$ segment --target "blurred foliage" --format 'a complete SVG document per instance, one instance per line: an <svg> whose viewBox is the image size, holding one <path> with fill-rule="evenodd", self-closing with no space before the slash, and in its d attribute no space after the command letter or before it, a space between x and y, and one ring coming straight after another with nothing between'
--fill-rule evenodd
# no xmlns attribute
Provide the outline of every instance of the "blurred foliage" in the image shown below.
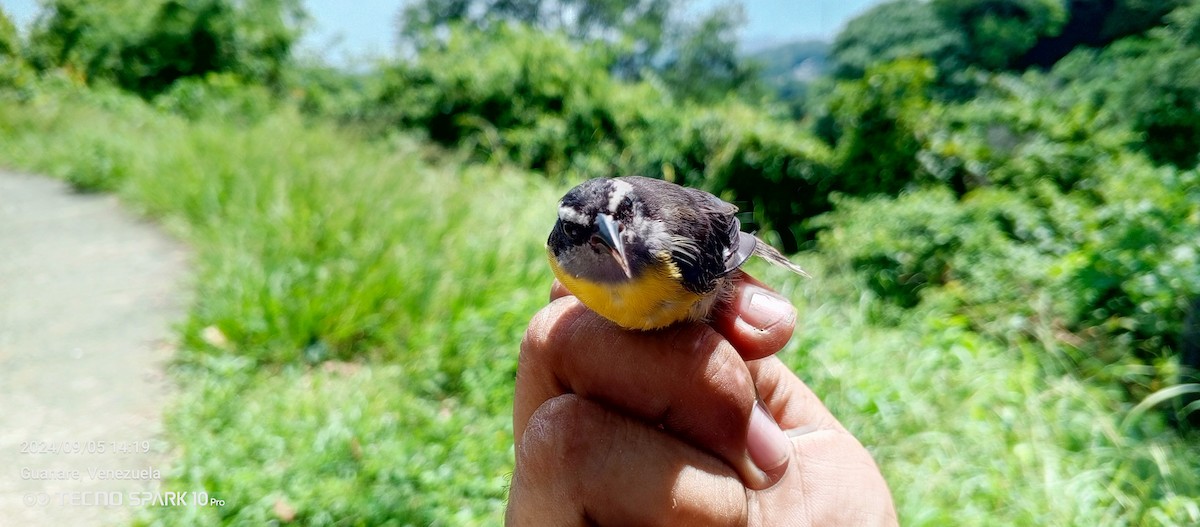
<svg viewBox="0 0 1200 527"><path fill-rule="evenodd" d="M973 97L975 80L979 69L990 71L1021 71L1032 66L1048 69L1073 50L1102 47L1125 36L1139 35L1164 24L1164 17L1177 7L1176 18L1193 3L1188 0L1149 1L1145 0L931 0L893 0L875 6L847 23L845 28L834 40L832 55L835 75L840 78L859 78L872 65L904 58L923 58L932 62L938 70L940 95L961 100Z"/></svg>
<svg viewBox="0 0 1200 527"><path fill-rule="evenodd" d="M1108 9L1104 10L1105 14L1101 28L1101 42L1086 42L1090 45L1105 44L1123 37L1142 33L1163 23L1165 16L1173 12L1181 14L1190 10L1194 14L1197 8L1193 0L1116 0L1112 2L1098 2L1094 0L1075 0L1070 4L1073 10L1098 5Z"/></svg>
<svg viewBox="0 0 1200 527"><path fill-rule="evenodd" d="M927 58L944 75L964 68L968 42L965 35L954 25L949 25L939 17L930 3L918 0L897 0L880 4L849 21L844 29L836 36L831 49L834 75L841 78L859 78L864 76L869 67L899 59Z"/></svg>
<svg viewBox="0 0 1200 527"><path fill-rule="evenodd" d="M246 82L277 85L290 58L291 48L299 36L304 15L299 0L163 0L151 2L120 0L93 2L85 0L49 0L32 29L29 53L32 64L42 71L60 67L85 82L109 81L149 99L163 92L179 79L204 76L210 73L226 73L238 76Z"/></svg>
<svg viewBox="0 0 1200 527"><path fill-rule="evenodd" d="M525 167L557 174L567 170L604 171L594 166L600 159L615 158L629 145L634 129L644 127L652 114L670 106L670 97L650 84L623 85L610 76L607 69L613 58L602 45L577 48L562 36L534 31L522 26L501 25L485 32L454 28L444 44L424 51L413 63L399 63L385 70L381 91L366 113L387 124L427 131L429 138L446 145L466 144L487 156L510 160Z"/></svg>
<svg viewBox="0 0 1200 527"><path fill-rule="evenodd" d="M0 57L10 58L17 57L21 54L22 46L18 32L8 16L1 7L0 10Z"/></svg>
<svg viewBox="0 0 1200 527"><path fill-rule="evenodd" d="M1200 173L1165 167L1155 168L1144 163L1128 162L1113 168L1120 172L1108 174L1097 191L1104 203L1089 214L1081 230L1082 242L1064 261L1068 288L1080 296L1072 319L1077 328L1100 328L1145 355L1157 355L1164 348L1178 348L1185 313L1192 300L1200 297L1200 216Z"/></svg>
<svg viewBox="0 0 1200 527"><path fill-rule="evenodd" d="M1005 69L1013 65L1041 39L1058 35L1068 18L1067 0L931 0L930 5L947 27L960 28L965 38L968 61L983 68L993 70Z"/></svg>
<svg viewBox="0 0 1200 527"><path fill-rule="evenodd" d="M902 319L904 312L924 302L964 314L977 330L1000 337L1025 328L1022 318L1037 316L1037 305L1029 301L1050 284L1043 271L1054 261L1050 254L1022 238L1037 237L1050 212L1024 201L1016 192L1000 189L978 190L962 201L945 187L933 187L903 194L897 198L839 199L835 211L818 219L816 223L827 228L820 235L821 247L858 272L866 289L882 301L871 311L880 323L893 324Z"/></svg>
<svg viewBox="0 0 1200 527"><path fill-rule="evenodd" d="M1128 128L1141 135L1138 148L1157 162L1188 168L1195 166L1200 148L1200 47L1190 40L1193 26L1200 26L1200 8L1182 8L1171 16L1171 25L1157 29L1144 36L1133 36L1120 40L1101 50L1085 49L1076 50L1059 62L1050 73L1051 86L1060 88L1063 97L1082 99L1098 107L1104 119L1100 124L1111 124Z"/></svg>
<svg viewBox="0 0 1200 527"><path fill-rule="evenodd" d="M996 77L986 88L987 96L944 107L936 122L927 133L918 156L922 177L947 185L961 195L975 188L999 185L1017 189L1033 190L1043 183L1050 183L1060 191L1087 190L1095 186L1095 175L1105 164L1126 153L1137 137L1125 128L1109 126L1103 113L1086 99L1058 96L1036 77L1029 82L1014 78Z"/></svg>
<svg viewBox="0 0 1200 527"><path fill-rule="evenodd" d="M33 80L33 73L23 58L23 45L16 28L0 6L0 101L7 96L14 96L18 98L27 98L30 94L29 89Z"/></svg>
<svg viewBox="0 0 1200 527"><path fill-rule="evenodd" d="M829 195L838 181L832 169L833 153L828 146L799 126L769 116L755 108L741 103L730 102L721 106L703 110L687 110L679 129L680 138L673 152L650 152L644 156L652 160L662 159L663 175L680 183L708 190L738 204L753 217L754 222L745 228L774 230L780 245L791 252L797 250L812 234L802 221L830 209Z"/></svg>
<svg viewBox="0 0 1200 527"><path fill-rule="evenodd" d="M260 119L273 112L277 102L268 89L260 85L248 84L240 77L230 73L210 73L201 77L186 77L175 82L154 100L159 108L177 113L191 119L218 119L244 123Z"/></svg>
<svg viewBox="0 0 1200 527"><path fill-rule="evenodd" d="M917 170L917 154L921 147L922 121L936 110L929 97L929 89L936 72L928 62L912 59L883 64L869 68L861 79L845 81L837 85L829 98L825 117L829 130L822 130L830 143L836 145L837 182L832 189L852 194L897 193L915 178Z"/></svg>
<svg viewBox="0 0 1200 527"><path fill-rule="evenodd" d="M89 2L85 0L52 0L44 3L31 29L28 53L30 63L41 72L61 67L73 78L83 81L101 77L113 80L120 65L120 50L132 43L140 27L148 24L159 2L148 6L136 0L113 0L109 2Z"/></svg>
<svg viewBox="0 0 1200 527"><path fill-rule="evenodd" d="M813 123L836 148L836 173L862 191L872 186L889 193L905 190L898 198L838 199L833 212L812 223L823 230L819 247L858 271L862 285L885 303L875 310L886 322L919 305L936 305L965 316L974 328L1017 345L1030 338L1047 347L1075 349L1070 355L1082 374L1125 387L1134 401L1189 378L1200 365L1200 353L1183 353L1185 335L1198 329L1185 323L1191 305L1200 299L1200 255L1195 244L1200 205L1195 169L1200 145L1200 55L1193 39L1200 24L1200 3L1191 2L1164 16L1156 7L1125 2L1113 9L1136 10L1163 24L1097 48L1077 47L1047 72L973 74L972 98L964 100L928 86L947 73L912 76L915 63L901 59L846 73L825 98L824 112ZM940 15L978 19L975 29L1018 31L997 19L1025 20L1029 37L998 36L993 57L967 57L968 64L995 69L1009 68L1031 42L1052 34L1061 21L1058 3L931 2ZM921 13L921 4L898 2L881 6L849 26L835 47L835 59L846 65L871 34L862 28L883 23L878 12ZM1179 395L1177 410L1197 398ZM1198 418L1195 405L1180 415Z"/></svg>
<svg viewBox="0 0 1200 527"><path fill-rule="evenodd" d="M505 25L517 25L548 33L564 35L572 43L605 48L610 56L606 67L620 79L636 80L654 74L676 97L711 102L743 89L755 95L758 77L752 63L746 61L736 50L736 32L746 21L739 3L720 4L691 21L681 15L688 0L421 0L407 5L400 14L401 45L421 55L428 49L442 47L455 31L492 32Z"/></svg>
<svg viewBox="0 0 1200 527"><path fill-rule="evenodd" d="M447 30L453 26L463 26L475 30L488 30L504 24L514 23L550 32L561 33L576 42L608 42L622 50L619 67L628 75L639 75L642 69L649 67L679 24L676 19L685 0L418 0L405 6L401 12L399 24L402 43L422 50L444 40Z"/></svg>

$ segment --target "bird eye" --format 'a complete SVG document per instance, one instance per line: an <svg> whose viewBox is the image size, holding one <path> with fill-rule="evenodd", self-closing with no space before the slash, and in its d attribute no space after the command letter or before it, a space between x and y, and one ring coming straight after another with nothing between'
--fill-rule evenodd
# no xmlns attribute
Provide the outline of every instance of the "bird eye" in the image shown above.
<svg viewBox="0 0 1200 527"><path fill-rule="evenodd" d="M576 240L582 238L583 232L583 227L580 225L575 223L563 221L561 224L562 231L569 239Z"/></svg>

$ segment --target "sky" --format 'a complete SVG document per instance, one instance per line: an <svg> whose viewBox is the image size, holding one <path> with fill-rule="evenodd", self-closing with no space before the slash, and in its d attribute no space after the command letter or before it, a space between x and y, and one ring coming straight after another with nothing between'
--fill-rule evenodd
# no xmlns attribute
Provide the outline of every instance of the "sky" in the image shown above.
<svg viewBox="0 0 1200 527"><path fill-rule="evenodd" d="M340 61L355 57L390 54L393 49L396 17L405 0L304 0L304 4L312 19L313 26L302 41L302 48L326 55L331 60ZM883 0L742 0L748 22L742 33L743 48L751 51L772 44L800 39L832 39L847 20ZM37 12L37 0L0 0L0 5L18 26L26 26ZM694 10L700 12L725 3L729 0L693 0Z"/></svg>

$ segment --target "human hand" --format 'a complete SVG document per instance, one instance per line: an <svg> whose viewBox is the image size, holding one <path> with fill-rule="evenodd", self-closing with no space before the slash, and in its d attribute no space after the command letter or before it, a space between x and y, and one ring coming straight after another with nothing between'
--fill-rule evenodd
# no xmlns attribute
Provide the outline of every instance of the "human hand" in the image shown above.
<svg viewBox="0 0 1200 527"><path fill-rule="evenodd" d="M774 355L791 338L797 314L789 303L749 276L739 284L732 308L708 324L680 324L654 332L625 331L590 311L556 282L551 303L532 319L522 344L514 407L515 469L510 490L507 523L514 525L895 525L896 519L890 493L870 454L826 409L817 397Z"/></svg>

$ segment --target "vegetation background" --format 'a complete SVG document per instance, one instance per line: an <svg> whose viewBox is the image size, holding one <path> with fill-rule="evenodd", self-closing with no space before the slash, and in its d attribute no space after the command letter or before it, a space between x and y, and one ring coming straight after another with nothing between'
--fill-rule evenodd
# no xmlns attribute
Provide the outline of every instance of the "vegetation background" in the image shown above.
<svg viewBox="0 0 1200 527"><path fill-rule="evenodd" d="M798 42L746 57L735 48L740 10L732 3L691 21L679 16L685 0L417 0L397 14L400 57L351 72L294 54L307 20L298 0L46 0L27 35L0 16L0 164L66 178L82 192L114 192L191 243L197 250L195 296L172 371L183 390L167 409L168 430L178 455L166 485L200 489L227 501L223 508L143 510L139 525L491 525L500 523L512 461L511 399L518 344L527 319L544 303L550 278L542 251L557 197L582 178L639 173L707 189L741 205L750 222L812 270L812 281L754 267L799 306L803 325L782 355L873 452L889 481L905 525L1194 525L1200 523L1200 235L1200 3L1195 0L897 0L879 5L850 22L832 43Z"/></svg>

